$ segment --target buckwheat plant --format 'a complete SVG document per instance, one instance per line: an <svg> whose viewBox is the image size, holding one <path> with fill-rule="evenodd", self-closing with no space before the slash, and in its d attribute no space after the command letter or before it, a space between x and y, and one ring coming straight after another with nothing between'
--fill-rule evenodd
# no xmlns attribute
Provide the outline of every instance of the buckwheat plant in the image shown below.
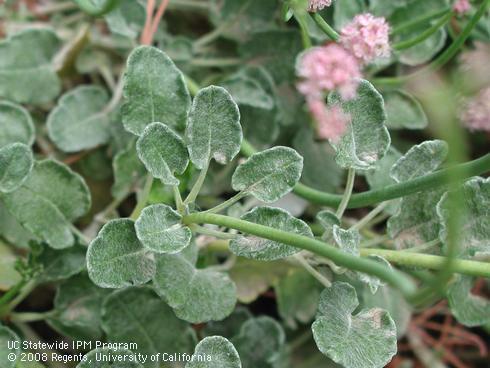
<svg viewBox="0 0 490 368"><path fill-rule="evenodd" d="M319 1L295 0L48 0L40 2L6 0L1 6L0 51L0 368L164 368L297 368L320 367L372 368L412 366L451 367L483 367L490 324L490 225L489 82L483 74L490 35L487 28L489 0Z"/></svg>

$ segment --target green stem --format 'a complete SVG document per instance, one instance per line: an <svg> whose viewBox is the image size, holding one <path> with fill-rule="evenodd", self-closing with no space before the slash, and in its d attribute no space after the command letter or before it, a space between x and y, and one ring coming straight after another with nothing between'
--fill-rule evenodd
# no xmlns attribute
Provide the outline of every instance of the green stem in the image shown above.
<svg viewBox="0 0 490 368"><path fill-rule="evenodd" d="M190 63L191 65L199 67L226 67L235 66L243 62L241 58L203 58L201 59L192 59Z"/></svg>
<svg viewBox="0 0 490 368"><path fill-rule="evenodd" d="M440 240L439 239L435 239L435 240L416 246L402 250L405 252L409 252L418 253L425 252L430 249L440 244Z"/></svg>
<svg viewBox="0 0 490 368"><path fill-rule="evenodd" d="M438 18L447 14L448 13L452 13L451 9L442 9L444 10L439 10L422 16L418 18L413 19L402 24L396 27L392 30L391 35L393 36L416 27L420 25L428 22L433 19Z"/></svg>
<svg viewBox="0 0 490 368"><path fill-rule="evenodd" d="M312 43L311 39L309 35L308 27L304 17L300 15L295 15L296 20L300 27L300 30L304 49L308 49L308 48L312 47Z"/></svg>
<svg viewBox="0 0 490 368"><path fill-rule="evenodd" d="M415 37L408 40L403 41L393 44L393 49L399 51L407 49L412 47L424 41L434 34L450 20L453 14L452 12L448 12L445 16L442 17L439 21L429 28L419 34Z"/></svg>
<svg viewBox="0 0 490 368"><path fill-rule="evenodd" d="M340 40L340 36L323 18L319 13L312 13L314 14L310 14L312 18L321 30L331 39L336 42Z"/></svg>
<svg viewBox="0 0 490 368"><path fill-rule="evenodd" d="M186 205L195 201L201 189L206 177L209 166L209 161L201 171L195 183L186 199L184 200L184 204Z"/></svg>
<svg viewBox="0 0 490 368"><path fill-rule="evenodd" d="M351 229L359 230L361 229L368 224L372 220L380 213L385 209L388 204L388 202L382 202L358 222L351 227Z"/></svg>
<svg viewBox="0 0 490 368"><path fill-rule="evenodd" d="M341 219L346 209L352 194L353 189L355 180L355 170L353 169L349 169L348 172L347 181L344 194L337 210L336 214L337 218Z"/></svg>
<svg viewBox="0 0 490 368"><path fill-rule="evenodd" d="M182 198L178 185L174 185L173 188L175 203L177 211L181 214L184 214L186 205L183 201Z"/></svg>
<svg viewBox="0 0 490 368"><path fill-rule="evenodd" d="M412 296L416 290L415 285L411 279L399 271L391 269L377 262L345 253L338 249L325 243L315 239L242 220L226 216L209 213L194 213L184 217L183 222L188 225L196 223L208 223L235 229L244 233L279 242L303 249L327 258L334 262L339 266L373 275L383 280L393 286L397 288L408 298Z"/></svg>
<svg viewBox="0 0 490 368"><path fill-rule="evenodd" d="M19 282L12 287L4 294L2 296L0 299L0 315L3 315L2 311L4 307L5 306L10 302L11 302L20 291L27 283L27 280L23 277Z"/></svg>
<svg viewBox="0 0 490 368"><path fill-rule="evenodd" d="M331 282L323 275L319 272L312 266L309 263L301 254L296 254L294 257L300 265L318 281L324 286L328 289L331 285Z"/></svg>
<svg viewBox="0 0 490 368"><path fill-rule="evenodd" d="M16 297L9 302L5 309L1 311L3 313L1 314L8 313L16 308L18 304L19 304L36 288L37 284L36 280L32 279L24 285Z"/></svg>
<svg viewBox="0 0 490 368"><path fill-rule="evenodd" d="M16 313L12 313L9 315L9 319L13 322L20 322L27 323L46 320L47 319L54 316L54 315L58 312L53 310L51 311L39 313L33 312Z"/></svg>
<svg viewBox="0 0 490 368"><path fill-rule="evenodd" d="M100 7L95 5L93 1L89 0L74 0L80 8L85 12L92 16L102 16L108 13L112 10L119 4L120 0L105 0Z"/></svg>
<svg viewBox="0 0 490 368"><path fill-rule="evenodd" d="M140 216L141 212L145 207L152 187L153 181L153 176L150 174L148 174L146 180L145 184L139 197L137 204L134 209L130 216L130 219L135 220Z"/></svg>
<svg viewBox="0 0 490 368"><path fill-rule="evenodd" d="M402 251L388 250L382 249L362 248L360 251L362 256L377 255L382 257L392 263L405 266L420 267L435 270L442 270L446 267L447 257ZM452 270L457 273L472 276L490 278L490 263L466 260L461 260L455 259Z"/></svg>
<svg viewBox="0 0 490 368"><path fill-rule="evenodd" d="M239 192L234 196L223 202L217 206L206 211L203 212L205 213L218 213L229 207L243 198L249 194L246 192Z"/></svg>

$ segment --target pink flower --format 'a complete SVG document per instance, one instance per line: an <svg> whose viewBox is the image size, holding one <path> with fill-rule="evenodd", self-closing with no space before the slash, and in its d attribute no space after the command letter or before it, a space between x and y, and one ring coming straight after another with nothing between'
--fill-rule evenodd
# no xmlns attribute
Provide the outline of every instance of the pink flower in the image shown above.
<svg viewBox="0 0 490 368"><path fill-rule="evenodd" d="M490 87L487 87L479 92L477 96L465 104L464 110L461 114L461 119L465 126L471 131L486 131L490 132Z"/></svg>
<svg viewBox="0 0 490 368"><path fill-rule="evenodd" d="M351 22L342 28L340 41L343 46L357 57L361 61L366 64L371 62L378 57L389 57L390 53L389 36L389 25L383 17L374 17L372 14L366 13L355 16Z"/></svg>
<svg viewBox="0 0 490 368"><path fill-rule="evenodd" d="M309 0L308 3L308 11L311 12L315 12L323 9L326 7L328 7L332 4L332 0Z"/></svg>
<svg viewBox="0 0 490 368"><path fill-rule="evenodd" d="M343 99L351 99L355 97L361 73L358 61L350 53L340 46L333 43L323 47L317 47L310 49L301 56L298 62L297 69L297 75L303 79L298 85L299 91L309 99L322 99L326 91L338 90Z"/></svg>
<svg viewBox="0 0 490 368"><path fill-rule="evenodd" d="M459 15L463 15L467 13L470 10L471 6L469 2L469 0L456 0L454 4L453 5L453 11Z"/></svg>
<svg viewBox="0 0 490 368"><path fill-rule="evenodd" d="M349 115L345 114L339 106L327 107L323 100L313 99L307 101L310 112L316 121L317 123L317 134L320 139L328 139L333 143L337 143L346 131L351 119Z"/></svg>

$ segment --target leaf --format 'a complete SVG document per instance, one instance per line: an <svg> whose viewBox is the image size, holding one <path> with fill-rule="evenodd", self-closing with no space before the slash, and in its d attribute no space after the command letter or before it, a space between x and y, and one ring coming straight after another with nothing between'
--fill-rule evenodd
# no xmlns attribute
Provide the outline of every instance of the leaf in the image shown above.
<svg viewBox="0 0 490 368"><path fill-rule="evenodd" d="M420 103L411 95L404 91L398 90L383 93L387 116L387 120L386 124L389 129L424 129L428 124L428 119Z"/></svg>
<svg viewBox="0 0 490 368"><path fill-rule="evenodd" d="M78 364L76 368L111 368L115 367L115 362L117 362L117 368L143 368L142 364L138 362L136 354L129 350L125 349L120 349L98 348L91 351L85 355L83 360Z"/></svg>
<svg viewBox="0 0 490 368"><path fill-rule="evenodd" d="M465 182L455 193L461 198L460 202L462 207L457 207L460 214L461 222L459 226L458 241L459 246L457 258L472 258L482 256L488 256L490 253L490 215L489 211L490 205L490 178L475 177ZM441 230L439 237L443 243L447 246L448 228L450 225L450 198L446 192L437 206L437 215L441 225Z"/></svg>
<svg viewBox="0 0 490 368"><path fill-rule="evenodd" d="M135 228L138 238L146 249L159 253L178 253L189 245L192 237L192 231L181 223L182 216L167 205L157 204L145 208L138 219L135 223Z"/></svg>
<svg viewBox="0 0 490 368"><path fill-rule="evenodd" d="M8 193L15 190L24 183L32 169L33 165L33 155L31 149L27 145L20 143L13 143L0 148L0 193Z"/></svg>
<svg viewBox="0 0 490 368"><path fill-rule="evenodd" d="M233 175L232 180L232 186L235 191L243 191L252 195L263 202L270 203L275 201L291 191L300 179L303 166L303 159L293 148L278 146L252 155L246 162L238 166Z"/></svg>
<svg viewBox="0 0 490 368"><path fill-rule="evenodd" d="M490 301L486 298L482 296L476 295L471 292L473 285L474 278L466 276L457 275L455 280L451 283L449 285L447 292L447 298L452 313L460 323L466 326L471 327L481 326L490 323Z"/></svg>
<svg viewBox="0 0 490 368"><path fill-rule="evenodd" d="M146 250L138 239L135 230L133 221L129 219L117 219L109 222L102 228L98 235L90 244L87 253L87 267L91 280L97 285L104 288L121 288L133 285L139 285L144 284L152 278L155 273L155 262L152 255Z"/></svg>
<svg viewBox="0 0 490 368"><path fill-rule="evenodd" d="M270 261L288 257L299 252L301 250L294 247L283 243L253 236L244 236L230 240L230 250L237 255L248 258L265 261ZM244 214L241 218L243 220L285 231L313 238L311 230L306 223L292 216L286 211L278 208L268 207L257 207L252 210Z"/></svg>
<svg viewBox="0 0 490 368"><path fill-rule="evenodd" d="M194 353L194 357L205 356L208 358L200 361L197 359L192 360L186 364L186 368L240 368L242 367L238 353L232 343L225 338L220 336L213 336L211 337L207 337L200 341L196 347Z"/></svg>
<svg viewBox="0 0 490 368"><path fill-rule="evenodd" d="M374 168L376 162L386 154L391 142L389 133L385 125L386 119L383 98L370 82L361 79L357 92L357 97L351 100L343 101L339 93L335 92L330 94L327 101L331 105L339 105L345 113L350 115L351 122L347 130L338 143L333 144L336 154L336 160L337 164L344 168L348 168L364 170Z"/></svg>
<svg viewBox="0 0 490 368"><path fill-rule="evenodd" d="M394 164L389 175L397 182L402 182L425 175L437 169L446 159L448 151L448 146L446 142L439 140L435 140L431 141L426 141L418 145L414 146Z"/></svg>
<svg viewBox="0 0 490 368"><path fill-rule="evenodd" d="M11 246L6 244L0 240L0 291L4 292L8 290L22 280L20 273L16 270L16 266L19 258L15 253Z"/></svg>
<svg viewBox="0 0 490 368"><path fill-rule="evenodd" d="M140 46L132 51L127 62L127 70L125 74L123 93L126 101L122 108L124 128L137 135L141 134L146 126L154 122L160 122L176 129L181 129L185 126L191 102L189 93L183 75L166 54L158 49L150 46Z"/></svg>
<svg viewBox="0 0 490 368"><path fill-rule="evenodd" d="M84 272L65 281L58 286L54 300L54 309L56 313L54 317L48 319L48 323L56 330L63 334L68 336L75 340L79 340L96 341L101 339L103 333L100 326L101 322L101 309L104 298L108 295L109 291L95 286Z"/></svg>
<svg viewBox="0 0 490 368"><path fill-rule="evenodd" d="M0 42L0 96L19 103L42 104L50 102L60 93L61 83L52 65L52 61L60 46L60 42L53 30L40 28L30 28L17 33Z"/></svg>
<svg viewBox="0 0 490 368"><path fill-rule="evenodd" d="M287 275L279 280L274 289L276 293L279 314L288 326L295 329L298 328L296 320L303 324L309 323L313 319L315 315L321 290L321 286L318 281L307 272L302 269L291 269Z"/></svg>
<svg viewBox="0 0 490 368"><path fill-rule="evenodd" d="M23 143L30 146L33 144L35 137L35 128L31 117L28 111L19 105L5 101L0 101L0 148L10 143Z"/></svg>
<svg viewBox="0 0 490 368"><path fill-rule="evenodd" d="M226 89L233 99L238 105L242 105L252 107L268 110L271 110L274 106L274 101L267 91L265 91L258 81L240 73L224 81L221 85L224 89Z"/></svg>
<svg viewBox="0 0 490 368"><path fill-rule="evenodd" d="M8 344L13 342L17 342L20 347L21 342L19 337L7 327L0 325L0 366L3 368L14 368L19 357L20 353L20 348L14 349L9 349ZM9 358L10 354L14 354L15 359Z"/></svg>
<svg viewBox="0 0 490 368"><path fill-rule="evenodd" d="M345 230L341 228L341 227L337 225L333 225L333 237L336 243L341 250L346 253L352 255L356 256L360 256L360 242L361 238L359 232L356 230Z"/></svg>
<svg viewBox="0 0 490 368"><path fill-rule="evenodd" d="M211 321L204 326L203 332L205 336L210 336L219 335L227 338L231 338L238 334L243 323L245 323L248 319L252 318L251 312L246 308L242 306L238 306L234 310L230 316L221 321Z"/></svg>
<svg viewBox="0 0 490 368"><path fill-rule="evenodd" d="M182 174L185 170L189 161L188 154L184 143L180 136L170 128L163 124L157 122L147 126L137 141L137 151L139 157L147 169L154 177L159 179L165 184L174 186L179 184L179 180L174 175L175 173Z"/></svg>
<svg viewBox="0 0 490 368"><path fill-rule="evenodd" d="M139 159L135 147L131 146L117 153L113 160L114 183L111 189L111 192L114 197L118 199L126 197L131 192L135 189L138 181L143 177L146 172L144 165Z"/></svg>
<svg viewBox="0 0 490 368"><path fill-rule="evenodd" d="M82 177L74 172L68 166L53 160L47 159L35 163L31 173L22 185L16 191L3 195L2 200L8 210L16 219L20 223L35 236L49 244L53 248L60 249L72 246L74 241L70 223L87 212L91 204L90 193Z"/></svg>
<svg viewBox="0 0 490 368"><path fill-rule="evenodd" d="M93 148L103 144L107 143L110 137L109 126L110 123L109 114L104 110L109 100L107 93L104 89L98 86L79 86L63 95L59 100L57 106L50 112L47 122L47 126L50 139L55 143L58 148L65 152L75 152Z"/></svg>
<svg viewBox="0 0 490 368"><path fill-rule="evenodd" d="M190 353L195 344L195 333L189 324L176 318L171 308L148 287L131 287L111 293L106 299L103 305L102 316L102 327L106 334L108 341L116 343L136 343L138 348L138 353L148 355L167 352L172 354L179 353ZM148 361L143 365L147 368L159 368L162 363Z"/></svg>
<svg viewBox="0 0 490 368"><path fill-rule="evenodd" d="M333 236L333 230L334 226L340 226L340 220L335 213L329 210L323 210L318 212L316 216L317 221L318 221L325 231L322 236L323 240L328 243L332 243L336 241Z"/></svg>
<svg viewBox="0 0 490 368"><path fill-rule="evenodd" d="M387 311L377 308L362 310L353 317L352 312L359 306L355 289L347 283L335 282L331 287L324 290L321 294L318 315L312 326L314 339L321 352L326 355L337 363L350 368L380 368L385 366L397 352L396 326Z"/></svg>
<svg viewBox="0 0 490 368"><path fill-rule="evenodd" d="M105 15L105 19L112 33L128 37L134 39L138 36L144 25L146 17L145 8L140 2L132 0L122 0L114 10Z"/></svg>
<svg viewBox="0 0 490 368"><path fill-rule="evenodd" d="M190 158L197 168L202 169L207 166L212 159L216 160L218 163L225 164L232 160L239 152L242 139L242 132L240 124L240 114L237 106L230 95L224 88L215 86L210 86L199 91L195 97L189 115L189 120L186 132L186 136Z"/></svg>
<svg viewBox="0 0 490 368"><path fill-rule="evenodd" d="M262 317L252 318L245 322L242 326L239 334L231 340L239 354L242 362L243 368L273 368L278 367L277 363L281 359L284 352L285 344L285 334L281 325L273 319L269 317L264 316Z"/></svg>
<svg viewBox="0 0 490 368"><path fill-rule="evenodd" d="M66 249L57 250L40 245L42 250L40 255L37 256L37 261L41 267L41 273L38 278L41 283L58 281L66 279L79 273L86 268L85 267L86 247L77 245Z"/></svg>
<svg viewBox="0 0 490 368"><path fill-rule="evenodd" d="M236 305L236 287L226 274L204 269L197 269L184 256L178 255L159 255L157 260L156 274L153 280L156 292L171 306L178 317L192 323L201 323L213 320L221 320L230 315Z"/></svg>

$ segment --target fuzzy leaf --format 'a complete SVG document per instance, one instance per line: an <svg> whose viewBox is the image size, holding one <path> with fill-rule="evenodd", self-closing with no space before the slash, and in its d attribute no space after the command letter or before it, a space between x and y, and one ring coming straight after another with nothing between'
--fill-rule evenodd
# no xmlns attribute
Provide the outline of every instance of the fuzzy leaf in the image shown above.
<svg viewBox="0 0 490 368"><path fill-rule="evenodd" d="M5 193L12 192L22 185L31 171L33 166L33 155L31 149L23 143L14 143L0 148L0 192Z"/></svg>
<svg viewBox="0 0 490 368"><path fill-rule="evenodd" d="M146 172L144 165L138 158L136 150L133 145L115 154L113 161L114 183L111 189L112 195L116 198L124 198L135 188L138 181L143 177Z"/></svg>
<svg viewBox="0 0 490 368"><path fill-rule="evenodd" d="M341 250L346 253L351 255L360 256L360 249L359 251L361 237L357 230L345 230L341 228L341 227L337 225L333 225L333 237L335 241Z"/></svg>
<svg viewBox="0 0 490 368"><path fill-rule="evenodd" d="M490 255L490 178L475 177L464 183L456 192L461 198L462 207L457 209L461 214L461 223L459 226L459 251L458 256L462 258L470 258ZM450 200L446 192L437 206L437 213L441 223L442 227L440 234L440 238L443 244L447 245L447 230L450 223Z"/></svg>
<svg viewBox="0 0 490 368"><path fill-rule="evenodd" d="M183 141L178 134L166 125L156 122L147 126L140 137L137 142L137 148L138 156L152 175L156 178L160 179L164 184L171 185L178 185L179 181L174 175L175 173L182 174L185 170L189 162L187 150Z"/></svg>
<svg viewBox="0 0 490 368"><path fill-rule="evenodd" d="M391 129L424 129L428 124L428 119L420 103L411 95L403 91L399 90L397 91L393 91L383 94L387 116L387 126Z"/></svg>
<svg viewBox="0 0 490 368"><path fill-rule="evenodd" d="M189 115L189 120L186 132L186 136L190 158L197 168L202 169L207 166L212 159L216 160L218 163L225 164L232 160L239 152L242 139L242 132L240 124L240 114L237 106L230 95L224 88L215 86L210 86L199 91L194 99L192 107Z"/></svg>
<svg viewBox="0 0 490 368"><path fill-rule="evenodd" d="M178 255L160 255L157 259L157 268L154 280L155 288L158 294L162 296L173 309L177 317L193 323L201 323L213 320L222 320L233 311L236 301L236 287L226 274L204 269L197 269L184 256Z"/></svg>
<svg viewBox="0 0 490 368"><path fill-rule="evenodd" d="M156 48L148 46L141 46L132 51L128 59L124 85L124 96L126 101L122 108L124 128L137 135L141 134L146 126L154 122L160 122L176 129L181 129L185 126L190 105L190 95L181 72L165 53Z"/></svg>
<svg viewBox="0 0 490 368"><path fill-rule="evenodd" d="M109 100L107 93L103 88L96 86L80 86L65 94L59 99L58 104L50 113L47 122L47 126L50 139L55 143L57 147L66 152L75 152L93 148L107 142L110 136L109 127L110 121L109 114L103 111Z"/></svg>
<svg viewBox="0 0 490 368"><path fill-rule="evenodd" d="M8 328L0 325L0 366L3 368L12 368L16 367L16 361L19 359L20 349L8 349L8 343L16 341L19 345L21 342L20 338L13 332ZM8 354L15 354L15 359L10 359Z"/></svg>
<svg viewBox="0 0 490 368"><path fill-rule="evenodd" d="M41 267L41 272L38 278L39 282L53 282L66 279L79 273L85 269L86 259L86 247L78 245L65 249L54 249L50 247L45 247L41 245L42 249L41 254L37 256L37 261Z"/></svg>
<svg viewBox="0 0 490 368"><path fill-rule="evenodd" d="M138 219L135 223L136 234L144 247L158 253L178 253L189 245L193 234L189 228L181 223L182 216L167 205L157 204L145 208Z"/></svg>
<svg viewBox="0 0 490 368"><path fill-rule="evenodd" d="M232 343L225 338L220 336L210 336L212 337L207 337L200 341L196 347L194 353L195 356L206 356L210 357L210 361L203 359L201 362L197 359L186 364L186 368L240 368L242 367L239 355Z"/></svg>
<svg viewBox="0 0 490 368"><path fill-rule="evenodd" d="M115 367L115 362L117 362L117 368L143 368L143 365L138 362L136 354L129 350L123 349L119 349L99 348L89 352L84 356L85 360L79 363L76 368L111 368Z"/></svg>
<svg viewBox="0 0 490 368"><path fill-rule="evenodd" d="M70 223L87 212L91 205L90 193L82 177L71 170L68 166L53 160L48 159L35 163L31 173L21 186L17 190L2 197L3 202L9 211L23 226L37 237L46 242L52 247L58 249L70 247L75 242L70 227Z"/></svg>
<svg viewBox="0 0 490 368"><path fill-rule="evenodd" d="M300 249L282 243L253 236L243 236L236 239L232 239L230 243L230 250L239 256L258 260L269 261L285 258L299 252ZM243 215L241 219L250 222L272 227L281 230L291 232L305 236L313 237L311 230L305 222L294 217L288 212L279 208L267 207L258 207Z"/></svg>
<svg viewBox="0 0 490 368"><path fill-rule="evenodd" d="M105 300L102 311L102 327L106 334L108 341L119 343L137 343L139 353L148 355L166 352L177 353L190 353L195 344L195 333L189 324L177 318L170 307L149 288L130 287L112 293ZM159 368L161 363L147 361L144 366L148 368Z"/></svg>
<svg viewBox="0 0 490 368"><path fill-rule="evenodd" d="M343 101L340 95L336 92L329 95L328 102L331 105L339 105L345 113L350 115L351 121L346 133L342 137L339 142L332 145L336 151L336 160L339 165L344 168L350 168L364 170L369 169L374 167L376 162L384 156L389 147L391 142L389 133L385 125L386 119L383 98L370 82L361 79L357 92L357 97L351 100Z"/></svg>
<svg viewBox="0 0 490 368"><path fill-rule="evenodd" d="M0 148L10 143L23 143L29 146L33 144L35 137L35 128L31 117L28 111L21 106L5 101L0 101Z"/></svg>
<svg viewBox="0 0 490 368"><path fill-rule="evenodd" d="M129 0L122 0L117 7L107 14L105 15L105 19L112 33L135 39L143 28L146 17L145 8L139 1Z"/></svg>
<svg viewBox="0 0 490 368"><path fill-rule="evenodd" d="M0 42L0 96L19 103L42 104L52 101L60 92L61 84L52 64L52 60L58 50L60 43L54 31L47 29L32 28L21 31Z"/></svg>
<svg viewBox="0 0 490 368"><path fill-rule="evenodd" d="M230 94L235 102L239 105L248 106L267 110L271 110L274 106L274 101L271 96L266 92L258 82L253 79L242 74L233 77L223 82L222 87L226 89Z"/></svg>
<svg viewBox="0 0 490 368"><path fill-rule="evenodd" d="M490 323L490 300L482 296L475 295L470 292L473 286L474 278L468 276L456 275L456 280L449 285L447 296L451 311L458 321L468 327L472 327L484 325Z"/></svg>
<svg viewBox="0 0 490 368"><path fill-rule="evenodd" d="M117 219L109 222L102 228L98 235L90 244L87 253L87 267L91 280L97 285L104 288L121 288L133 285L140 285L149 281L153 276L155 272L155 263L153 257L143 246L137 238L133 220L127 219Z"/></svg>
<svg viewBox="0 0 490 368"><path fill-rule="evenodd" d="M278 146L252 155L246 162L238 166L233 175L232 180L232 186L234 190L248 192L263 202L270 203L276 201L286 194L292 191L293 188L300 179L303 166L303 159L294 149Z"/></svg>
<svg viewBox="0 0 490 368"><path fill-rule="evenodd" d="M337 363L350 368L380 368L385 366L397 352L396 327L388 312L377 308L361 311L353 317L352 313L359 306L355 289L347 283L335 282L331 287L324 290L321 295L317 320L312 324L313 335L316 343L321 352L326 355Z"/></svg>
<svg viewBox="0 0 490 368"><path fill-rule="evenodd" d="M92 283L85 273L73 277L60 284L57 289L54 301L54 310L57 311L56 315L48 320L48 323L59 332L74 339L93 341L101 339L102 335L102 331L100 327L101 320L100 316L103 299L108 295L109 291L98 287Z"/></svg>

